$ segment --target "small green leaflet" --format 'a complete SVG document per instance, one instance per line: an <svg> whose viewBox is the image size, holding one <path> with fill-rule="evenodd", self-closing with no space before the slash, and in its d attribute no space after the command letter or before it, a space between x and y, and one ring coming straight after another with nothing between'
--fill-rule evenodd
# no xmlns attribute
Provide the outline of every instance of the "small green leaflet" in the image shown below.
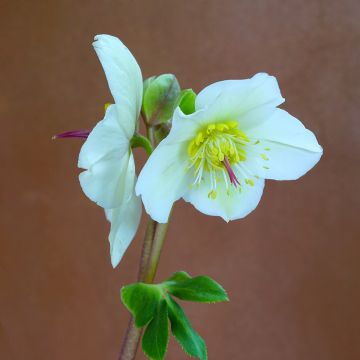
<svg viewBox="0 0 360 360"><path fill-rule="evenodd" d="M122 301L135 318L135 325L138 327L142 327L146 325L153 317L158 304L161 298L162 291L157 285L153 285L141 283L137 283L130 285L126 286L121 289L121 297Z"/></svg>
<svg viewBox="0 0 360 360"><path fill-rule="evenodd" d="M224 289L216 282L207 276L200 276L192 278L185 272L179 272L174 274L168 279L164 283L168 292L179 299L197 302L213 303L217 302L228 301L228 297Z"/></svg>
<svg viewBox="0 0 360 360"><path fill-rule="evenodd" d="M180 344L186 353L191 356L197 357L201 360L207 360L207 351L205 342L202 338L193 328L180 305L175 302L171 297L167 297L168 311L169 317L171 324L171 330L173 334Z"/></svg>
<svg viewBox="0 0 360 360"><path fill-rule="evenodd" d="M155 314L153 318L146 328L143 337L142 342L142 346L143 350L147 356L151 359L156 360L160 360L164 359L167 348L168 342L168 313L166 300L162 299L158 304Z"/></svg>
<svg viewBox="0 0 360 360"><path fill-rule="evenodd" d="M161 284L153 284L137 283L123 287L121 291L121 297L123 302L135 318L135 325L138 327L146 327L144 333L142 341L142 347L145 354L152 360L163 360L167 351L169 319L172 333L188 355L197 357L201 360L207 360L207 355L206 346L204 341L201 337L193 328L180 305L171 296L175 296L180 299L200 302L211 303L222 301L229 301L225 291L220 285L210 278L206 276L199 276L193 278L185 272L177 272Z"/></svg>

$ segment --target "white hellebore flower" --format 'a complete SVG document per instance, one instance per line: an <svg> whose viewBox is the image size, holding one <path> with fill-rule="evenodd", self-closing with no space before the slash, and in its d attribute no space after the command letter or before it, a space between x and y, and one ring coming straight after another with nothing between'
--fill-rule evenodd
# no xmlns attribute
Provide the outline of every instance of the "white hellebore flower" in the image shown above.
<svg viewBox="0 0 360 360"><path fill-rule="evenodd" d="M303 175L318 162L322 154L322 150L313 133L305 128L301 122L283 110L276 107L284 102L275 78L263 73L259 73L250 79L221 81L208 86L199 93L196 99L194 114L185 115L178 107L173 115L171 131L155 150L141 172L136 187L136 193L141 196L147 212L157 221L162 223L167 222L173 203L181 197L192 204L200 211L209 215L220 216L227 221L242 218L255 209L263 193L264 179L285 180L294 180Z"/></svg>
<svg viewBox="0 0 360 360"><path fill-rule="evenodd" d="M113 267L117 266L135 234L139 224L141 213L141 199L135 195L134 189L136 180L134 159L131 150L130 141L134 134L137 121L141 107L143 86L141 71L134 57L119 39L108 35L97 35L93 45L103 67L115 104L108 106L103 120L99 122L91 132L81 149L79 157L78 166L87 170L80 174L79 178L84 193L92 200L105 209L106 215L111 224L111 230L109 235L111 259Z"/></svg>

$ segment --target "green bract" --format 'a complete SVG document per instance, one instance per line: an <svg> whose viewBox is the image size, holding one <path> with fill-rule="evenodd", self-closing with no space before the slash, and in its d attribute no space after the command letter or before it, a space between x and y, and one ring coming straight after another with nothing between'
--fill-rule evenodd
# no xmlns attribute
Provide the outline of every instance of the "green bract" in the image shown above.
<svg viewBox="0 0 360 360"><path fill-rule="evenodd" d="M169 321L170 321L172 333L180 344L185 352L191 356L195 356L201 360L207 360L207 355L206 346L204 341L201 337L193 328L180 305L174 301L173 296L183 300L187 300L199 302L212 303L228 300L226 292L220 285L210 278L206 276L199 276L193 278L185 272L177 272L165 281L159 284L154 284L136 283L123 287L121 291L121 297L123 302L135 318L135 325L140 328L145 327L142 343L143 350L148 357L153 360L163 360L167 351Z"/></svg>

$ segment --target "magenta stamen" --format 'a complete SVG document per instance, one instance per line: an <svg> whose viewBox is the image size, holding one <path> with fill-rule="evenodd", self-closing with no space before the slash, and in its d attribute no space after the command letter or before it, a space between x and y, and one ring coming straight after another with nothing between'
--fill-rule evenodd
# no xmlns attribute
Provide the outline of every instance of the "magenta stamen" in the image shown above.
<svg viewBox="0 0 360 360"><path fill-rule="evenodd" d="M228 173L231 184L233 184L236 188L239 184L240 186L240 183L237 178L231 166L227 157L224 157L223 163Z"/></svg>
<svg viewBox="0 0 360 360"><path fill-rule="evenodd" d="M67 138L86 138L89 136L90 132L90 130L73 130L75 131L70 131L58 134L52 137L52 139Z"/></svg>

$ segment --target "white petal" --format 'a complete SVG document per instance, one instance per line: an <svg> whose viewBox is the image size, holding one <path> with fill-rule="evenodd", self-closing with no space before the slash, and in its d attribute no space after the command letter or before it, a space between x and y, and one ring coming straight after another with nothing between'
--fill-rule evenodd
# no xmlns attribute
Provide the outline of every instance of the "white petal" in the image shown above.
<svg viewBox="0 0 360 360"><path fill-rule="evenodd" d="M245 79L243 80L225 80L216 82L209 85L199 92L197 96L196 95L195 106L196 110L201 109L213 103L219 96L222 92L237 85L239 86L243 85L245 88L248 84L250 79Z"/></svg>
<svg viewBox="0 0 360 360"><path fill-rule="evenodd" d="M260 143L251 147L253 153L246 162L248 167L257 175L265 178L279 180L293 180L299 178L312 168L319 160L322 155L322 149L313 133L304 127L300 121L283 110L277 108L272 116L265 121L250 129L246 133L248 137L253 140L260 140ZM261 156L263 153L268 160L264 161ZM253 155L258 153L258 157Z"/></svg>
<svg viewBox="0 0 360 360"><path fill-rule="evenodd" d="M134 131L136 122L140 111L142 99L143 85L142 76L140 68L134 57L128 49L118 38L108 35L96 35L93 44L95 50L104 69L111 92L115 101L129 115L125 118L133 121L126 124L133 127L128 130L132 135ZM121 117L119 121L124 121Z"/></svg>
<svg viewBox="0 0 360 360"><path fill-rule="evenodd" d="M264 179L259 179L254 181L254 186L246 185L243 180L240 192L238 187L235 189L231 184L228 194L224 182L217 183L216 191L217 195L215 199L209 199L208 195L211 189L209 177L208 174L199 186L195 186L188 191L184 196L184 200L191 203L195 208L206 215L215 216L220 216L226 221L234 220L242 218L246 216L256 208L262 196L264 185ZM240 176L238 180L242 180Z"/></svg>
<svg viewBox="0 0 360 360"><path fill-rule="evenodd" d="M243 132L247 133L248 129L255 127L269 119L277 109L278 108L271 106L273 105L264 105L255 108L241 115L236 119L239 125L239 130L240 128Z"/></svg>
<svg viewBox="0 0 360 360"><path fill-rule="evenodd" d="M275 107L282 103L284 100L281 95L279 87L276 78L264 73L259 73L250 79L242 80L230 80L218 82L211 85L202 90L198 95L196 99L196 111L212 104L212 117L227 120L237 119L241 115L257 107L265 105Z"/></svg>
<svg viewBox="0 0 360 360"><path fill-rule="evenodd" d="M136 186L136 194L141 195L144 206L148 214L156 221L162 223L166 223L168 219L173 203L181 197L187 189L190 175L187 169L188 160L186 143L167 144L164 140L154 151L146 163L139 176Z"/></svg>
<svg viewBox="0 0 360 360"><path fill-rule="evenodd" d="M172 120L172 125L171 130L169 134L161 143L172 144L189 141L193 139L201 128L208 123L209 117L206 109L202 109L193 113L189 115L184 114L178 106L174 112Z"/></svg>
<svg viewBox="0 0 360 360"><path fill-rule="evenodd" d="M105 208L114 208L120 206L122 202L127 201L129 198L134 185L135 177L135 168L133 156L128 151L122 159L115 157L104 158L94 164L86 171L82 172L79 176L80 183L85 194L93 201Z"/></svg>
<svg viewBox="0 0 360 360"><path fill-rule="evenodd" d="M110 247L111 263L114 268L118 265L129 245L133 239L138 228L141 217L141 199L133 194L128 202L123 202L120 207L106 211L106 215L111 224L111 230L109 236Z"/></svg>
<svg viewBox="0 0 360 360"><path fill-rule="evenodd" d="M107 109L104 119L96 125L83 145L80 152L79 157L78 166L81 168L87 169L95 163L105 157L112 157L120 159L128 152L129 146L129 141L127 135L124 130L120 125L118 120L119 118L119 108L115 105L110 105Z"/></svg>

